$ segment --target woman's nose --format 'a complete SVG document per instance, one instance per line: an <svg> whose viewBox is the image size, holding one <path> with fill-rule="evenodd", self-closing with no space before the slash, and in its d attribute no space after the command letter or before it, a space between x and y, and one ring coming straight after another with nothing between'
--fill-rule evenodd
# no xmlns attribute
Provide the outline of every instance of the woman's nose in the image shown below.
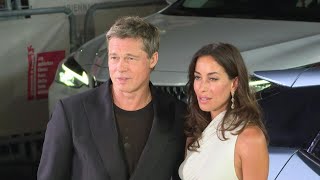
<svg viewBox="0 0 320 180"><path fill-rule="evenodd" d="M202 82L201 80L200 86L200 90L203 91L207 91L208 87L208 82L204 80Z"/></svg>

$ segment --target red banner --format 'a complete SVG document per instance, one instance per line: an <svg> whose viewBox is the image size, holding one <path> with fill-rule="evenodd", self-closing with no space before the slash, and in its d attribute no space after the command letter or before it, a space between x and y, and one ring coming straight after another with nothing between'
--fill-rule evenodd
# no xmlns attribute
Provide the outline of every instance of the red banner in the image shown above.
<svg viewBox="0 0 320 180"><path fill-rule="evenodd" d="M53 81L55 76L56 70L61 60L65 58L65 52L64 50L48 52L44 52L38 53L36 57L35 58L34 52L34 48L31 47L33 46L29 46L28 49L28 61L29 65L28 70L28 100L39 99L44 99L48 97L48 91L49 87Z"/></svg>

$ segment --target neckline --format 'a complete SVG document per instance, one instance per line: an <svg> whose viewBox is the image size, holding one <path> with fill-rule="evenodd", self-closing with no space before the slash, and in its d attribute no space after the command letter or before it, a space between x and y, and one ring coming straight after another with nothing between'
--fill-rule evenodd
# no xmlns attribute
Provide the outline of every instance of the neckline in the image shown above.
<svg viewBox="0 0 320 180"><path fill-rule="evenodd" d="M129 110L125 110L119 107L114 103L113 103L115 110L116 111L122 113L136 113L149 109L153 107L153 104L152 99L147 105L139 109L130 111Z"/></svg>
<svg viewBox="0 0 320 180"><path fill-rule="evenodd" d="M219 125L220 125L220 123L223 119L226 113L226 109L225 111L223 111L220 113L214 118L213 118L206 128L204 129L203 133L207 132L209 128L210 129L215 128L213 129L217 130Z"/></svg>

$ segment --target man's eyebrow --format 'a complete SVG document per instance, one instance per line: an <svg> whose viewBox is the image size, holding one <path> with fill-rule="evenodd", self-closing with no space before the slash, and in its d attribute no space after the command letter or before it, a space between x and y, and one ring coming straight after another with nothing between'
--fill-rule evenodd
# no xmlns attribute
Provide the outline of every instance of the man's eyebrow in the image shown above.
<svg viewBox="0 0 320 180"><path fill-rule="evenodd" d="M125 54L128 56L136 57L136 58L140 56L138 56L130 53Z"/></svg>
<svg viewBox="0 0 320 180"><path fill-rule="evenodd" d="M130 53L127 53L126 56L136 57L136 58L140 56L138 56ZM118 54L116 53L110 53L107 55L111 56L109 55L113 55L113 56Z"/></svg>
<svg viewBox="0 0 320 180"><path fill-rule="evenodd" d="M115 53L110 53L107 55L118 55Z"/></svg>

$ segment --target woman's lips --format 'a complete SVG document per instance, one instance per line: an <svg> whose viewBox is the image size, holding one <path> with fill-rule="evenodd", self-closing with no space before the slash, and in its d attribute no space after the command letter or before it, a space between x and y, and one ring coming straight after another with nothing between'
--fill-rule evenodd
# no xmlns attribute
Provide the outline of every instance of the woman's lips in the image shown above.
<svg viewBox="0 0 320 180"><path fill-rule="evenodd" d="M208 97L198 97L199 104L200 103L204 104L210 101L212 99Z"/></svg>

